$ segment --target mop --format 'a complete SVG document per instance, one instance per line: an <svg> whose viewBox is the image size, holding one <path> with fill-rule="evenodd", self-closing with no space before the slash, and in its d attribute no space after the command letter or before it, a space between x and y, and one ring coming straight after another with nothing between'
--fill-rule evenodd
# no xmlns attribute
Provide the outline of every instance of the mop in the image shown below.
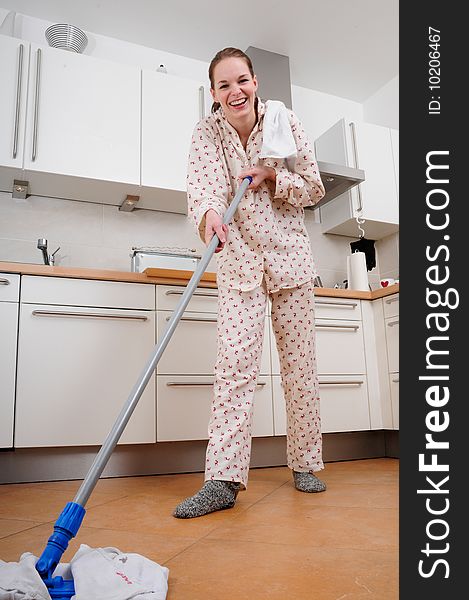
<svg viewBox="0 0 469 600"><path fill-rule="evenodd" d="M117 419L95 458L73 501L66 504L54 526L54 532L50 537L45 548L36 564L36 569L48 589L50 596L56 600L69 600L75 594L74 579L65 579L60 575L53 575L71 539L76 536L85 515L85 506L129 420L177 325L219 243L219 237L215 234L209 244L168 323L166 330L156 346L142 373L133 388ZM247 176L242 182L223 219L223 224L229 224L247 188L252 181L252 177Z"/></svg>

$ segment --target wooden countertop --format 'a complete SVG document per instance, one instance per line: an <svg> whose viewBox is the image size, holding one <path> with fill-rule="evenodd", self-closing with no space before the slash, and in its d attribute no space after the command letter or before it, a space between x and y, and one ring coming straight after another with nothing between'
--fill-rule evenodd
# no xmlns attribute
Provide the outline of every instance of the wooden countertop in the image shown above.
<svg viewBox="0 0 469 600"><path fill-rule="evenodd" d="M0 272L17 274L61 277L139 283L144 283L174 285L186 285L194 272L188 271L165 269L157 269L149 268L143 273L98 269L52 266L25 263L5 262L0 262ZM315 295L320 296L372 300L390 295L399 292L399 283L373 291L364 291L328 288L315 288ZM216 274L212 272L205 272L198 286L216 288Z"/></svg>

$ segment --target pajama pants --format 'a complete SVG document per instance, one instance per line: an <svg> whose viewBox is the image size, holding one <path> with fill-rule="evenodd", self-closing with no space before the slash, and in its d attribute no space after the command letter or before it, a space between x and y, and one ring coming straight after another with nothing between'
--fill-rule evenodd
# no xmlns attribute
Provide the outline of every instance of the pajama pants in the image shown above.
<svg viewBox="0 0 469 600"><path fill-rule="evenodd" d="M291 469L301 472L314 472L323 469L319 400L319 387L316 368L314 317L314 289L311 281L297 288L285 289L269 294L264 285L252 291L246 292L219 286L218 319L218 341L213 400L209 425L209 439L206 456L205 480L213 479L240 482L245 489L247 485L250 459L254 395L261 359L267 299L270 295L272 323L280 360L282 384L286 404L287 424L287 464Z"/></svg>

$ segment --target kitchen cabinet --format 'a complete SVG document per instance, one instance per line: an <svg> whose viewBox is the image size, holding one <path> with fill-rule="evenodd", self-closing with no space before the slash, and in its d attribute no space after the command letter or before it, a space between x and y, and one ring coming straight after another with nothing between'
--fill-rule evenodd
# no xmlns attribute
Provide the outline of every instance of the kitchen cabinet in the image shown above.
<svg viewBox="0 0 469 600"><path fill-rule="evenodd" d="M385 319L386 344L388 364L388 374L390 390L392 419L392 429L399 429L399 295L395 294L383 299L384 313Z"/></svg>
<svg viewBox="0 0 469 600"><path fill-rule="evenodd" d="M18 39L0 35L0 80L2 84L2 92L0 96L0 191L11 191L14 179L22 179L21 172L23 160L27 87L30 43Z"/></svg>
<svg viewBox="0 0 469 600"><path fill-rule="evenodd" d="M43 277L23 276L22 284L18 349L16 409L14 447L82 446L102 444L148 359L155 343L155 305L153 285ZM120 443L132 444L156 442L155 405L155 378L152 376L121 438Z"/></svg>
<svg viewBox="0 0 469 600"><path fill-rule="evenodd" d="M320 208L322 232L353 237L358 237L360 233L355 219L358 214L366 221L364 225L365 235L368 239L380 239L398 231L399 227L398 183L398 131L367 123L347 122L343 118L315 141L316 156L318 160L342 164L346 160L346 166L357 167L365 171L365 181L346 193L339 196Z"/></svg>
<svg viewBox="0 0 469 600"><path fill-rule="evenodd" d="M201 82L143 69L142 74L142 142L140 207L145 208L155 208L159 210L187 214L186 184L187 163L191 139L195 125L204 115L204 88Z"/></svg>
<svg viewBox="0 0 469 600"><path fill-rule="evenodd" d="M322 432L328 432L370 430L370 420L368 398L367 377L360 300L344 299L322 297L316 299L315 307L316 315L316 344L317 366L320 387ZM286 435L286 426L285 402L281 388L280 367L277 349L272 341L272 361L275 435Z"/></svg>
<svg viewBox="0 0 469 600"><path fill-rule="evenodd" d="M6 77L2 99L2 120L7 145L11 146L16 122L18 133L18 147L14 164L25 169L20 179L28 180L32 194L114 204L120 204L126 194L137 194L140 181L140 69L108 61L1 37L1 46L7 53L7 61L2 60L2 71ZM24 46L18 112L16 109L20 56L12 41L20 48ZM2 149L0 166L3 174L12 161ZM1 182L3 191L11 191L11 178L4 176Z"/></svg>
<svg viewBox="0 0 469 600"><path fill-rule="evenodd" d="M17 338L20 279L19 275L0 273L0 393L0 448L11 448L13 444L14 409L16 366Z"/></svg>
<svg viewBox="0 0 469 600"><path fill-rule="evenodd" d="M24 165L32 192L41 195L61 195L66 198L87 199L99 198L101 202L119 204L123 197L102 197L98 186L90 185L97 180L138 186L140 177L139 164L140 140L140 72L138 68L55 49L31 44L31 52ZM96 190L91 197L85 195L85 190ZM135 191L136 187L127 187L128 193ZM58 175L56 179L51 179L50 174Z"/></svg>
<svg viewBox="0 0 469 600"><path fill-rule="evenodd" d="M217 290L199 288L194 293L157 367L157 441L165 441L207 439L208 424L213 393L213 372L216 359L217 331ZM273 436L273 417L269 330L266 319L263 350L259 377L256 388L253 423L253 436ZM161 339L172 312L176 307L184 288L180 286L166 286L158 285L156 293L157 313L157 338Z"/></svg>

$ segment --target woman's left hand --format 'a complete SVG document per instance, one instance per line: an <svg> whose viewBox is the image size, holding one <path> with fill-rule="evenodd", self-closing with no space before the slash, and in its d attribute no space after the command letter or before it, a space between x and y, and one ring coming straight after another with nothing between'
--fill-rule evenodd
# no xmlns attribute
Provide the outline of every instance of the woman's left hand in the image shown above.
<svg viewBox="0 0 469 600"><path fill-rule="evenodd" d="M276 179L276 172L273 168L264 166L259 166L242 170L238 178L241 180L248 176L252 177L252 181L248 187L250 189L257 189L265 179L275 183Z"/></svg>

